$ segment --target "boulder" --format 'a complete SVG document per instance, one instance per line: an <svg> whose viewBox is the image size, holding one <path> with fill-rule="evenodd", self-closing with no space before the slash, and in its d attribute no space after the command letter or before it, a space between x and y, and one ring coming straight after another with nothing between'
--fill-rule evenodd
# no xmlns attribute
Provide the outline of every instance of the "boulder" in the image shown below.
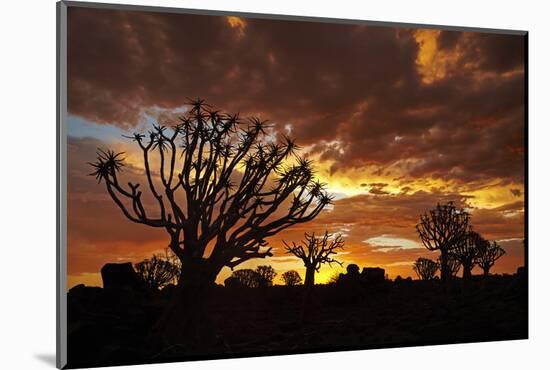
<svg viewBox="0 0 550 370"><path fill-rule="evenodd" d="M348 288L357 287L360 283L360 281L359 266L355 264L349 264L346 269L347 273L345 274L340 273L337 283L343 286L350 287Z"/></svg>
<svg viewBox="0 0 550 370"><path fill-rule="evenodd" d="M103 287L106 289L118 289L122 288L139 289L143 288L143 284L134 270L131 262L125 263L106 263L101 269L101 274L103 282Z"/></svg>
<svg viewBox="0 0 550 370"><path fill-rule="evenodd" d="M97 296L97 295L102 293L102 288L98 287L90 287L83 284L78 284L73 287L68 291L68 295L71 296L76 296L80 297L87 296Z"/></svg>
<svg viewBox="0 0 550 370"><path fill-rule="evenodd" d="M78 294L86 289L86 286L83 284L79 284L77 285L76 285L70 289L69 290L69 294Z"/></svg>
<svg viewBox="0 0 550 370"><path fill-rule="evenodd" d="M359 266L356 264L349 264L346 269L347 273L350 277L358 277L359 275Z"/></svg>
<svg viewBox="0 0 550 370"><path fill-rule="evenodd" d="M361 275L362 279L367 283L383 283L385 280L385 270L381 268L377 267L366 267L362 269Z"/></svg>

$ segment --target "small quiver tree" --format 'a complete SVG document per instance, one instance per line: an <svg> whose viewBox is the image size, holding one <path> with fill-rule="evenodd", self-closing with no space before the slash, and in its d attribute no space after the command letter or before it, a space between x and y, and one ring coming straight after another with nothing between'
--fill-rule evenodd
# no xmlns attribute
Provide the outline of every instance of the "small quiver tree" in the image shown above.
<svg viewBox="0 0 550 370"><path fill-rule="evenodd" d="M413 270L417 275L420 280L433 280L439 268L440 267L438 263L430 259L420 257L414 262L413 266Z"/></svg>
<svg viewBox="0 0 550 370"><path fill-rule="evenodd" d="M298 285L302 283L302 279L298 272L294 270L289 270L282 274L281 277L283 281L286 286L293 286Z"/></svg>
<svg viewBox="0 0 550 370"><path fill-rule="evenodd" d="M441 265L441 280L444 286L450 276L448 268L448 259L450 251L461 241L466 237L468 230L470 216L464 209L460 209L455 206L453 202L449 202L446 204L438 204L435 208L420 216L420 221L416 226L417 231L424 246L431 251L440 251Z"/></svg>
<svg viewBox="0 0 550 370"><path fill-rule="evenodd" d="M341 265L343 264L332 257L337 254L337 249L343 249L344 245L344 238L339 234L334 236L326 231L322 237L316 237L314 232L311 234L305 233L305 238L300 245L296 245L293 241L291 246L284 241L286 252L294 255L302 260L306 269L305 286L309 288L313 287L314 285L315 272L318 272L323 264L327 263L330 265L334 263Z"/></svg>
<svg viewBox="0 0 550 370"><path fill-rule="evenodd" d="M504 249L494 241L491 243L489 242L485 243L480 247L478 255L475 262L483 271L484 276L487 277L489 274L490 270L494 265L496 261L506 253Z"/></svg>
<svg viewBox="0 0 550 370"><path fill-rule="evenodd" d="M456 246L451 252L453 258L459 261L463 269L462 276L465 281L471 279L471 273L480 252L480 249L489 242L480 236L480 234L471 230L467 233L466 237L459 241Z"/></svg>

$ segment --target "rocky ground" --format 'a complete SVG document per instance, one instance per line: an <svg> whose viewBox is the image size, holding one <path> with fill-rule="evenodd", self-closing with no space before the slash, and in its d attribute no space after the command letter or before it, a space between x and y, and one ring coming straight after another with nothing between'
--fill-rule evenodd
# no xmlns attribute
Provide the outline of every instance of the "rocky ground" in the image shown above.
<svg viewBox="0 0 550 370"><path fill-rule="evenodd" d="M68 319L69 367L85 367L255 355L336 350L520 339L527 338L527 297L525 282L515 275L491 277L486 281L478 277L465 288L460 280L454 281L451 289L443 290L438 282L404 281L397 283L389 281L375 286L317 285L312 293L309 304L304 305L304 288L276 286L265 288L231 288L217 287L212 291L210 301L203 310L197 334L181 333L182 341L178 344L163 344L151 330L175 292L174 287L155 292L144 289L117 288L107 289L78 286L68 292ZM184 344L186 335L196 335L200 339L192 345Z"/></svg>

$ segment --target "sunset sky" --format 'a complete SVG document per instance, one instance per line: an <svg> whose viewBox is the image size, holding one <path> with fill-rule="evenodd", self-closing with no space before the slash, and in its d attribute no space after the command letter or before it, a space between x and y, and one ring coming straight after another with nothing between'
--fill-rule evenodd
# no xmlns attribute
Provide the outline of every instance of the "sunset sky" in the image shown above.
<svg viewBox="0 0 550 370"><path fill-rule="evenodd" d="M300 242L305 231L342 233L347 243L344 251L336 256L345 266L324 267L315 279L323 283L349 263L385 268L391 279L398 275L415 277L411 265L419 256L437 257L422 246L415 229L420 215L440 202L453 201L471 212L473 227L487 239L497 241L507 252L491 271L512 273L523 264L524 210L524 85L525 81L524 36L376 26L91 9L72 7L68 8L68 260L69 288L75 284L102 285L98 270L107 262L137 262L165 249L169 241L165 232L129 222L122 214L105 191L89 173L97 148L123 150L133 169L122 173L135 181L140 179L140 163L135 144L121 136L148 130L152 122L170 123L173 113L185 114L187 97L201 97L216 108L245 117L253 115L273 122L273 134L284 133L296 138L302 154L314 160L318 177L335 197L334 205L310 222L293 227L269 239L275 257L248 261L238 269L269 263L280 273L295 268L304 278L304 268L297 258L284 254L282 240ZM221 283L231 272L225 268L217 279Z"/></svg>

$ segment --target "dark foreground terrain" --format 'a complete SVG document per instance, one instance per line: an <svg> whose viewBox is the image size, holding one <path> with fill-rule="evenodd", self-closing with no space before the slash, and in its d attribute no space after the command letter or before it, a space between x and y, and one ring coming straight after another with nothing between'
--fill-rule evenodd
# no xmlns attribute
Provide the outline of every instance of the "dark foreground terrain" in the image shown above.
<svg viewBox="0 0 550 370"><path fill-rule="evenodd" d="M478 276L465 288L460 280L453 281L453 287L447 291L442 289L438 282L407 281L391 282L370 286L316 285L304 314L304 287L226 288L219 286L213 289L208 305L204 308L197 335L207 337L208 345L190 344L163 345L150 331L176 289L171 286L162 291L93 288L79 285L68 292L68 319L69 367L82 367L257 355L336 350L519 339L527 338L527 297L525 282L516 275L506 276L491 276L485 281Z"/></svg>

